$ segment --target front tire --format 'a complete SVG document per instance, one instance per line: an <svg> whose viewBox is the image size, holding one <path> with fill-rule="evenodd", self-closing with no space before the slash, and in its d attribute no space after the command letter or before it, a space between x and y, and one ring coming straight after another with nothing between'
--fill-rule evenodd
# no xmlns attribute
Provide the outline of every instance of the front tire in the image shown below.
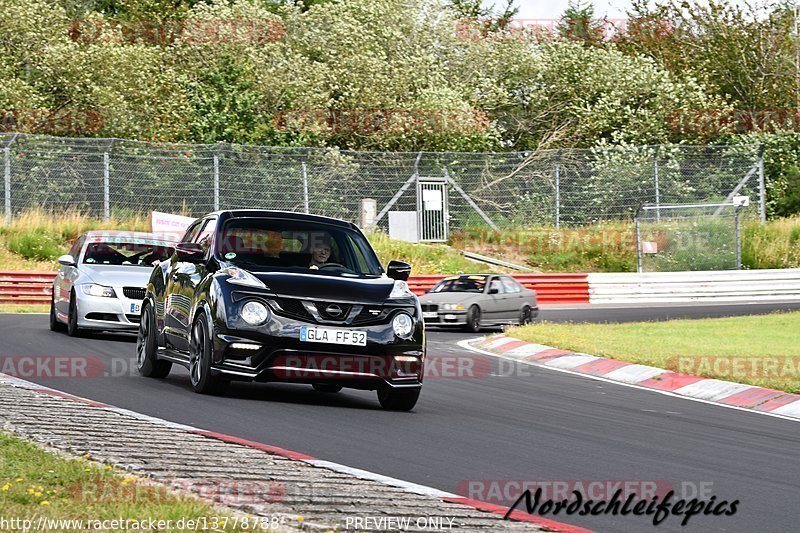
<svg viewBox="0 0 800 533"><path fill-rule="evenodd" d="M67 330L67 334L71 337L78 337L81 335L81 331L78 325L78 321L77 298L74 289L70 294L70 299L68 315Z"/></svg>
<svg viewBox="0 0 800 533"><path fill-rule="evenodd" d="M155 315L150 305L145 304L142 309L139 330L137 334L137 367L139 374L144 377L157 378L164 378L170 373L172 365L171 361L159 360L157 356L157 336Z"/></svg>
<svg viewBox="0 0 800 533"><path fill-rule="evenodd" d="M480 331L480 327L481 311L479 307L473 304L469 309L467 313L466 319L466 323L465 327L467 331L474 333L478 333Z"/></svg>
<svg viewBox="0 0 800 533"><path fill-rule="evenodd" d="M378 399L380 404L385 410L398 411L409 411L414 408L418 400L421 390L418 388L412 391L391 389L393 388L387 386L378 390Z"/></svg>
<svg viewBox="0 0 800 533"><path fill-rule="evenodd" d="M55 303L53 299L51 301L49 323L50 330L56 332L63 332L65 329L65 325L58 321L55 308Z"/></svg>
<svg viewBox="0 0 800 533"><path fill-rule="evenodd" d="M520 315L520 319L519 323L521 326L531 324L533 321L533 313L531 307L526 305L522 310Z"/></svg>
<svg viewBox="0 0 800 533"><path fill-rule="evenodd" d="M227 386L227 382L211 374L212 348L212 339L204 315L200 315L196 320L193 327L191 336L189 369L191 384L194 391L201 394L221 394Z"/></svg>

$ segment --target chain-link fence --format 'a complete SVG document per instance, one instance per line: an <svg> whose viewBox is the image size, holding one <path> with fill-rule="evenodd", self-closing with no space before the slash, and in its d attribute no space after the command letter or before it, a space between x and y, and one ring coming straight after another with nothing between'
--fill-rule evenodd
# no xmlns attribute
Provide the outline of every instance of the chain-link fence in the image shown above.
<svg viewBox="0 0 800 533"><path fill-rule="evenodd" d="M670 205L646 205L641 207L635 218L635 228L637 244L638 272L662 272L741 269L741 243L740 218L746 206L735 199L730 203L686 204Z"/></svg>
<svg viewBox="0 0 800 533"><path fill-rule="evenodd" d="M344 151L320 148L288 148L217 144L213 145L152 143L117 139L89 139L1 133L0 144L4 149L3 207L7 222L16 214L32 208L60 211L70 208L105 217L155 210L198 215L220 208L259 208L310 212L360 222L361 199L373 198L377 205L376 225L386 227L389 211L417 211L419 184L429 180L444 183L446 213L450 230L477 227L581 226L607 220L631 219L642 204L722 202L737 194L757 199L763 219L765 197L760 149L757 145L713 146L669 145L499 153L388 153Z"/></svg>

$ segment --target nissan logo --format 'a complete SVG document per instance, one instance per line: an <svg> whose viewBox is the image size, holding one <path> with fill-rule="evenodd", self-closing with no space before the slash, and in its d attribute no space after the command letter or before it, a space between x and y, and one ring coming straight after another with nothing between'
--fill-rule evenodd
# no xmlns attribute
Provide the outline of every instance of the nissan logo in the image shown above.
<svg viewBox="0 0 800 533"><path fill-rule="evenodd" d="M325 309L326 314L333 317L337 317L341 315L343 311L341 307L335 304L330 304L332 305L328 305Z"/></svg>

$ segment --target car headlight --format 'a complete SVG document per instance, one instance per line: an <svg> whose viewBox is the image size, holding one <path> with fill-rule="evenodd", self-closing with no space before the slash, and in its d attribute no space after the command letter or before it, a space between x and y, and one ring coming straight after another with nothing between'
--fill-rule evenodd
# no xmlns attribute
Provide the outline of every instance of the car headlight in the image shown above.
<svg viewBox="0 0 800 533"><path fill-rule="evenodd" d="M394 318L392 322L393 332L398 336L402 338L406 338L410 337L413 330L413 320L407 313L399 313Z"/></svg>
<svg viewBox="0 0 800 533"><path fill-rule="evenodd" d="M100 285L96 284L85 284L81 286L84 294L91 296L101 297L116 298L115 292L113 288Z"/></svg>
<svg viewBox="0 0 800 533"><path fill-rule="evenodd" d="M243 320L250 325L256 326L262 324L268 320L270 313L266 306L259 302L254 301L250 301L245 303L241 310L240 315Z"/></svg>
<svg viewBox="0 0 800 533"><path fill-rule="evenodd" d="M261 288L266 288L266 285L260 280L250 273L243 269L235 267L229 267L224 271L230 276L227 280L228 283L236 284L250 287Z"/></svg>
<svg viewBox="0 0 800 533"><path fill-rule="evenodd" d="M463 304L450 304L446 303L441 306L442 310L453 311L460 310L464 310L465 308Z"/></svg>
<svg viewBox="0 0 800 533"><path fill-rule="evenodd" d="M415 295L410 289L405 281L399 280L395 280L394 285L388 299L398 299L412 297Z"/></svg>

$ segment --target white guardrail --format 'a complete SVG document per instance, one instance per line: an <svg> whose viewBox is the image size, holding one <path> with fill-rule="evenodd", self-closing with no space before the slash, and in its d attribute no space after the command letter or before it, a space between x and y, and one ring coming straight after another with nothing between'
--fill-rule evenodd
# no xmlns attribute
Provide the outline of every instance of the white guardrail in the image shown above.
<svg viewBox="0 0 800 533"><path fill-rule="evenodd" d="M800 268L792 269L724 271L667 272L659 273L597 273L588 275L590 299L591 304L658 303L726 302L788 301L795 300L800 301Z"/></svg>

